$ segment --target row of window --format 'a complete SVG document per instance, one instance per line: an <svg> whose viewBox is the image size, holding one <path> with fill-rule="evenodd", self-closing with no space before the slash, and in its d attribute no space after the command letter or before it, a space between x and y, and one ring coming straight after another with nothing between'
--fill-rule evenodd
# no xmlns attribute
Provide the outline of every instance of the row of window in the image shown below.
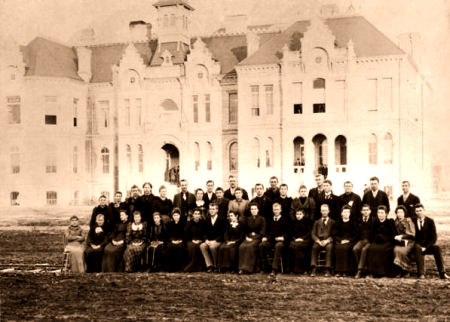
<svg viewBox="0 0 450 322"><path fill-rule="evenodd" d="M101 148L101 156L100 156L102 164L102 171L105 175L110 173L110 150L106 147ZM144 154L142 145L138 143L137 148L137 156L138 172L143 174L144 168ZM131 146L127 144L125 148L126 150L126 166L129 171L133 170L132 154L132 150Z"/></svg>
<svg viewBox="0 0 450 322"><path fill-rule="evenodd" d="M57 192L55 191L47 191L46 194L46 201L47 205L56 205L57 203ZM19 198L20 192L16 191L12 191L11 193L10 191L10 202L11 206L18 206L20 205ZM78 201L78 195L79 195L78 191L76 191L74 196L76 197L75 201Z"/></svg>
<svg viewBox="0 0 450 322"><path fill-rule="evenodd" d="M175 27L176 25L176 20L177 18L175 14L170 14L170 16L167 14L166 13L163 17L163 27L169 27L169 24L171 27ZM184 16L178 17L182 19L182 28L184 29L188 29L188 18L186 15L182 15Z"/></svg>

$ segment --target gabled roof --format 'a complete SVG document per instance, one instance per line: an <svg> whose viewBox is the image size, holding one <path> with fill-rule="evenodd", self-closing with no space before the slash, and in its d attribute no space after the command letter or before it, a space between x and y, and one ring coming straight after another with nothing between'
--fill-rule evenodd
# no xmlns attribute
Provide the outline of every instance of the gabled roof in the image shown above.
<svg viewBox="0 0 450 322"><path fill-rule="evenodd" d="M330 18L325 21L335 38L337 48L345 48L350 39L353 40L355 53L357 57L400 55L405 53L382 33L363 17L359 16L352 17ZM310 21L298 21L279 34L275 36L264 44L257 52L244 60L238 65L257 65L278 63L282 56L282 49L285 44L290 46L294 37L302 37L310 25Z"/></svg>
<svg viewBox="0 0 450 322"><path fill-rule="evenodd" d="M56 42L39 37L37 37L30 42L27 46L22 47L23 54L26 67L26 76L64 77L81 80L77 72L77 56L75 51L72 47L65 46Z"/></svg>
<svg viewBox="0 0 450 322"><path fill-rule="evenodd" d="M186 56L189 51L189 47L185 44L181 44L180 46L180 50L177 50L178 45L177 42L172 42L168 43L164 43L160 45L160 50L154 54L150 64L150 66L160 66L163 62L163 58L161 58L162 53L167 50L172 54L172 60L173 64L180 64L184 63Z"/></svg>

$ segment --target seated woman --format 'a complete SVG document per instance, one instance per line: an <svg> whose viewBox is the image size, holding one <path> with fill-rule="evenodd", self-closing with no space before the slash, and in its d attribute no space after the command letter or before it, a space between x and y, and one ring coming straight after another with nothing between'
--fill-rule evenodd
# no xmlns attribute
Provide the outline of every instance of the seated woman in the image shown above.
<svg viewBox="0 0 450 322"><path fill-rule="evenodd" d="M97 214L95 219L95 223L90 230L87 239L85 253L86 264L87 268L86 272L90 273L97 272L101 272L101 269L103 253L104 248L107 243L107 235L104 229L105 219L102 213Z"/></svg>
<svg viewBox="0 0 450 322"><path fill-rule="evenodd" d="M266 234L266 222L265 218L259 215L258 204L254 203L250 203L250 210L251 216L245 219L245 240L240 244L239 249L239 274L248 273L253 273L259 267L257 267L259 256L259 245L261 242L262 237Z"/></svg>
<svg viewBox="0 0 450 322"><path fill-rule="evenodd" d="M146 248L147 236L147 223L140 220L142 220L140 211L136 210L133 213L133 222L128 224L126 236L126 248L123 257L124 262L125 266L125 272L133 272L137 270Z"/></svg>
<svg viewBox="0 0 450 322"><path fill-rule="evenodd" d="M85 237L82 229L79 224L79 220L77 216L72 216L70 219L70 225L66 231L64 235L64 253L69 253L69 261L68 265L69 270L73 273L84 273L86 269L85 265L84 256L84 245Z"/></svg>
<svg viewBox="0 0 450 322"><path fill-rule="evenodd" d="M159 212L161 217L162 222L165 226L166 225L170 222L170 215L173 208L173 204L171 200L167 197L167 191L166 187L163 185L159 188L159 192L160 196L155 198L153 201L152 207L153 212Z"/></svg>
<svg viewBox="0 0 450 322"><path fill-rule="evenodd" d="M355 263L352 250L358 236L358 232L357 223L350 219L351 215L351 206L345 205L341 211L341 220L336 222L333 228L334 253L335 259L335 267L336 277L345 276L348 274L353 274L355 270Z"/></svg>
<svg viewBox="0 0 450 322"><path fill-rule="evenodd" d="M408 274L408 270L411 262L408 256L414 248L415 226L410 217L406 218L407 211L405 206L401 205L396 208L395 212L397 216L395 223L396 231L394 253L394 264L399 267L400 272L396 277L407 276Z"/></svg>
<svg viewBox="0 0 450 322"><path fill-rule="evenodd" d="M172 211L172 219L167 228L167 239L165 257L165 270L169 272L179 271L183 269L185 265L185 252L184 235L185 221L181 220L181 212L179 208L174 208Z"/></svg>
<svg viewBox="0 0 450 322"><path fill-rule="evenodd" d="M220 272L231 271L236 271L237 269L238 249L240 244L244 238L244 224L238 220L238 216L233 212L228 213L229 223L226 228L224 236L224 241L221 245L218 252L218 267Z"/></svg>
<svg viewBox="0 0 450 322"><path fill-rule="evenodd" d="M377 218L373 224L373 240L368 250L367 258L368 270L370 274L381 276L387 276L391 275L391 265L393 261L393 254L395 230L395 225L393 219L387 219L387 209L384 205L380 205L377 209Z"/></svg>
<svg viewBox="0 0 450 322"><path fill-rule="evenodd" d="M149 240L150 244L147 248L146 253L146 265L150 271L157 271L161 270L163 266L164 252L164 247L166 240L166 229L164 224L163 224L161 216L159 212L153 212L153 226L149 230Z"/></svg>
<svg viewBox="0 0 450 322"><path fill-rule="evenodd" d="M128 215L126 209L120 209L120 222L116 224L114 229L109 238L110 241L104 249L102 264L102 272L116 272L123 271L123 253L125 249L125 241L128 223Z"/></svg>
<svg viewBox="0 0 450 322"><path fill-rule="evenodd" d="M300 208L295 211L295 219L292 223L292 239L289 245L289 268L291 272L296 273L304 273L308 271L310 260L310 252L312 240L311 237L311 232L313 223L309 215L307 217L305 209Z"/></svg>
<svg viewBox="0 0 450 322"><path fill-rule="evenodd" d="M187 222L185 229L184 235L186 244L187 256L187 264L184 269L185 272L195 272L204 270L204 259L200 249L200 245L203 241L205 232L204 233L203 221L201 218L201 208L195 208L193 212L192 219L191 221Z"/></svg>

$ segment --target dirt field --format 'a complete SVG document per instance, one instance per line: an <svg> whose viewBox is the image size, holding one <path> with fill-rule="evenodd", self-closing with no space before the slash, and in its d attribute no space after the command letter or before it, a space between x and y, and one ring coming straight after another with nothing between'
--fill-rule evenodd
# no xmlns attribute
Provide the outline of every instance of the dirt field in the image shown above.
<svg viewBox="0 0 450 322"><path fill-rule="evenodd" d="M92 274L59 276L51 273L28 273L20 272L0 273L0 320L105 320L209 320L213 319L226 320L242 319L247 320L369 320L446 320L450 315L450 283L438 279L433 259L428 256L426 262L428 278L422 282L414 278L404 279L372 279L332 278L285 275L278 275L275 280L260 274L245 276L201 273L191 274L144 273L134 274ZM20 264L43 263L59 265L62 261L62 232L22 231L0 231L0 267L11 263ZM450 267L450 235L446 233L440 235L447 267Z"/></svg>

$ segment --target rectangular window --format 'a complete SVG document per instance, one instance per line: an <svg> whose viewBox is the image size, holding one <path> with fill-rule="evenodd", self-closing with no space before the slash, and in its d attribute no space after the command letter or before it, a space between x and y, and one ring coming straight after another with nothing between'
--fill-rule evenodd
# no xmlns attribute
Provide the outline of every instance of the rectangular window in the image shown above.
<svg viewBox="0 0 450 322"><path fill-rule="evenodd" d="M336 84L336 105L337 111L342 112L346 111L345 110L345 80L337 80L335 84Z"/></svg>
<svg viewBox="0 0 450 322"><path fill-rule="evenodd" d="M302 114L302 104L294 104L294 114Z"/></svg>
<svg viewBox="0 0 450 322"><path fill-rule="evenodd" d="M141 126L142 122L142 106L141 102L142 102L140 98L139 98L135 100L136 108L137 118L137 122L138 126Z"/></svg>
<svg viewBox="0 0 450 322"><path fill-rule="evenodd" d="M48 125L56 125L57 123L57 116L55 115L45 115L45 124Z"/></svg>
<svg viewBox="0 0 450 322"><path fill-rule="evenodd" d="M303 89L302 82L294 82L293 85L294 95L293 93L294 98L293 109L294 114L302 114L302 109Z"/></svg>
<svg viewBox="0 0 450 322"><path fill-rule="evenodd" d="M58 111L57 100L56 96L46 96L45 99L45 124L48 125L56 125L57 123L57 117Z"/></svg>
<svg viewBox="0 0 450 322"><path fill-rule="evenodd" d="M73 100L73 126L76 127L77 127L78 123L77 121L78 117L78 100L79 99L75 98Z"/></svg>
<svg viewBox="0 0 450 322"><path fill-rule="evenodd" d="M317 104L313 104L313 113L325 113L325 104L321 103L315 103Z"/></svg>
<svg viewBox="0 0 450 322"><path fill-rule="evenodd" d="M131 118L130 103L130 99L125 99L124 101L125 113L125 117L126 125L129 126L131 125Z"/></svg>
<svg viewBox="0 0 450 322"><path fill-rule="evenodd" d="M382 81L380 91L381 100L380 104L381 108L385 110L386 111L392 111L393 109L393 104L392 100L393 96L392 90L392 78L383 78Z"/></svg>
<svg viewBox="0 0 450 322"><path fill-rule="evenodd" d="M198 95L193 95L193 115L194 123L198 123Z"/></svg>
<svg viewBox="0 0 450 322"><path fill-rule="evenodd" d="M259 86L257 85L252 85L251 88L251 115L254 116L258 116L260 115L259 100Z"/></svg>
<svg viewBox="0 0 450 322"><path fill-rule="evenodd" d="M238 106L238 102L237 93L229 93L229 123L236 123L238 118L238 112L237 110Z"/></svg>
<svg viewBox="0 0 450 322"><path fill-rule="evenodd" d="M265 85L265 92L266 108L266 112L268 115L272 115L273 113L273 85Z"/></svg>
<svg viewBox="0 0 450 322"><path fill-rule="evenodd" d="M15 191L14 191L10 193L10 202L11 206L19 206L18 198L19 196L19 192Z"/></svg>
<svg viewBox="0 0 450 322"><path fill-rule="evenodd" d="M109 105L109 101L99 101L100 110L101 116L101 121L104 128L108 128L110 124L110 116Z"/></svg>
<svg viewBox="0 0 450 322"><path fill-rule="evenodd" d="M57 192L53 191L47 191L46 196L47 201L47 205L56 205L57 203Z"/></svg>
<svg viewBox="0 0 450 322"><path fill-rule="evenodd" d="M367 96L366 100L368 109L370 111L377 111L377 84L377 79L368 79L367 82Z"/></svg>
<svg viewBox="0 0 450 322"><path fill-rule="evenodd" d="M21 120L20 119L20 96L11 96L7 97L8 120L8 124L20 124Z"/></svg>
<svg viewBox="0 0 450 322"><path fill-rule="evenodd" d="M46 167L46 173L55 173L57 172L56 157L55 149L53 146L49 146L50 147L47 147Z"/></svg>
<svg viewBox="0 0 450 322"><path fill-rule="evenodd" d="M205 121L208 123L212 122L211 121L211 115L210 100L210 96L211 95L207 94L205 96Z"/></svg>

